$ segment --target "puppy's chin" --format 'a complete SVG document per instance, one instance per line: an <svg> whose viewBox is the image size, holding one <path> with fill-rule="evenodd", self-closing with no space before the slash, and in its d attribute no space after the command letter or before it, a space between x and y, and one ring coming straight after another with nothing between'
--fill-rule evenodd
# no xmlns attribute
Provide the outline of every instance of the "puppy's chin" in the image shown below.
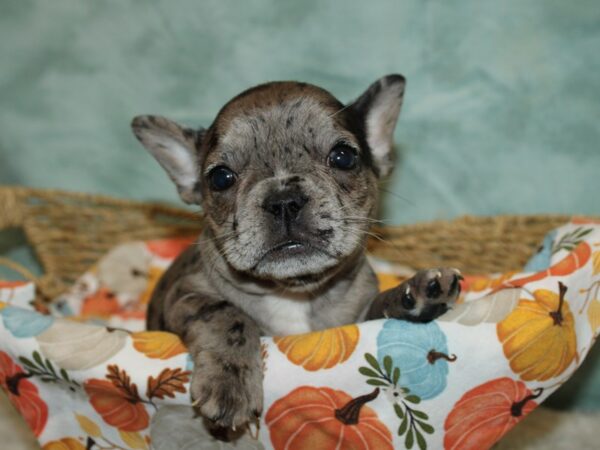
<svg viewBox="0 0 600 450"><path fill-rule="evenodd" d="M340 266L340 259L319 248L306 243L287 243L265 250L259 251L253 262L244 266L241 265L239 255L225 253L226 259L231 267L247 276L260 280L271 282L284 287L289 291L300 291L314 289L329 280L333 274L337 272Z"/></svg>
<svg viewBox="0 0 600 450"><path fill-rule="evenodd" d="M333 269L339 264L339 260L325 253L315 249L308 248L306 249L292 249L269 252L261 258L257 265L252 269L252 273L259 278L293 284L296 280L300 282L311 280L316 281L320 278L326 276L329 271Z"/></svg>

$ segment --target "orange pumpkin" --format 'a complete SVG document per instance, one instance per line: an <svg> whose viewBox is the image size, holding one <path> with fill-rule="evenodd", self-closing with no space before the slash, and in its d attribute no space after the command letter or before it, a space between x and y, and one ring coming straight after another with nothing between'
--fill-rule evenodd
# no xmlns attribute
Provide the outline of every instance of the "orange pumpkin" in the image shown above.
<svg viewBox="0 0 600 450"><path fill-rule="evenodd" d="M23 286L29 283L29 281L15 280L17 281L0 280L0 289L5 288L14 288Z"/></svg>
<svg viewBox="0 0 600 450"><path fill-rule="evenodd" d="M86 448L81 442L73 438L68 437L63 439L47 442L42 448L42 450L85 450Z"/></svg>
<svg viewBox="0 0 600 450"><path fill-rule="evenodd" d="M589 217L581 216L573 216L571 220L572 223L577 225L596 224L600 224L600 220Z"/></svg>
<svg viewBox="0 0 600 450"><path fill-rule="evenodd" d="M274 340L279 350L287 356L288 360L297 365L302 366L305 370L312 371L330 368L347 360L354 351L359 339L359 328L355 325L348 325L346 326L298 335L294 335L282 337L275 337Z"/></svg>
<svg viewBox="0 0 600 450"><path fill-rule="evenodd" d="M536 290L533 294L535 300L521 299L515 309L503 320L497 324L497 335L503 346L504 353L510 363L511 369L524 380L529 381L533 380L544 381L560 375L573 361L577 356L576 335L574 325L574 319L565 296L567 288L559 282L559 294L545 289Z"/></svg>
<svg viewBox="0 0 600 450"><path fill-rule="evenodd" d="M446 419L444 426L445 431L444 446L445 450L487 450L538 405L534 400L543 392L540 388L533 394L523 382L513 380L507 377L503 377L485 383L465 393L455 405Z"/></svg>
<svg viewBox="0 0 600 450"><path fill-rule="evenodd" d="M584 266L589 260L592 253L590 245L585 241L579 243L573 250L562 259L547 269L536 273L532 275L512 280L507 280L493 290L496 291L505 288L516 288L521 287L531 282L538 281L550 276L564 276L569 275Z"/></svg>
<svg viewBox="0 0 600 450"><path fill-rule="evenodd" d="M81 311L81 315L86 318L90 317L106 319L119 312L120 306L116 297L108 288L100 288L99 290L88 296L84 299Z"/></svg>
<svg viewBox="0 0 600 450"><path fill-rule="evenodd" d="M164 259L174 259L194 242L195 237L182 237L180 238L176 238L162 239L146 241L146 245L149 251L154 255Z"/></svg>
<svg viewBox="0 0 600 450"><path fill-rule="evenodd" d="M493 276L475 275L465 275L463 282L461 284L462 291L480 292L489 289L495 289L514 276L517 272L512 271Z"/></svg>
<svg viewBox="0 0 600 450"><path fill-rule="evenodd" d="M379 450L394 449L391 433L379 419L375 412L364 404L376 398L380 389L375 389L372 393L352 399L347 393L326 387L318 388L302 385L274 403L267 413L265 420L269 429L271 441L275 450L292 449L297 450L374 449Z"/></svg>
<svg viewBox="0 0 600 450"><path fill-rule="evenodd" d="M5 391L10 401L23 417L33 432L35 436L39 436L42 432L47 422L48 416L48 409L46 404L39 396L38 388L26 378L30 376L5 353L0 351L0 385Z"/></svg>
<svg viewBox="0 0 600 450"><path fill-rule="evenodd" d="M149 421L149 415L143 403L136 398L131 398L115 387L110 381L97 379L91 379L85 382L84 388L89 397L92 406L105 422L121 430L130 432L143 430L148 427Z"/></svg>

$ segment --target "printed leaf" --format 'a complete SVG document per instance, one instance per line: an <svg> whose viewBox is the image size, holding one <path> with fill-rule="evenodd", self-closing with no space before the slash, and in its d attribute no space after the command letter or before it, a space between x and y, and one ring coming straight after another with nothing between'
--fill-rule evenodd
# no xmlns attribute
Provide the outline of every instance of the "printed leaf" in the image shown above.
<svg viewBox="0 0 600 450"><path fill-rule="evenodd" d="M426 450L427 448L427 444L422 434L417 431L415 431L416 436L418 445L420 450Z"/></svg>
<svg viewBox="0 0 600 450"><path fill-rule="evenodd" d="M391 377L392 367L393 364L392 359L389 355L386 355L383 360L385 371L388 377Z"/></svg>
<svg viewBox="0 0 600 450"><path fill-rule="evenodd" d="M39 352L35 351L34 351L32 355L35 362L36 362L39 367L44 368L44 364L40 355Z"/></svg>
<svg viewBox="0 0 600 450"><path fill-rule="evenodd" d="M29 367L29 368L36 369L36 365L27 358L22 356L20 356L19 359L20 362L25 365Z"/></svg>
<svg viewBox="0 0 600 450"><path fill-rule="evenodd" d="M148 378L147 393L147 397L151 398L155 397L163 400L165 396L171 398L175 398L175 392L185 393L186 391L184 384L188 382L190 373L189 371L183 371L180 368L174 369L165 368L159 375L157 378L151 376Z"/></svg>
<svg viewBox="0 0 600 450"><path fill-rule="evenodd" d="M377 372L382 373L381 368L378 361L377 360L373 355L369 353L365 353L365 358L366 360Z"/></svg>
<svg viewBox="0 0 600 450"><path fill-rule="evenodd" d="M92 437L100 437L102 434L99 426L94 422L90 419L83 415L75 414L77 420L81 429L88 435Z"/></svg>
<svg viewBox="0 0 600 450"><path fill-rule="evenodd" d="M60 372L62 378L66 381L70 381L68 374L65 369L61 369Z"/></svg>
<svg viewBox="0 0 600 450"><path fill-rule="evenodd" d="M140 399L137 387L135 383L131 383L131 380L129 376L124 370L120 370L117 365L110 365L107 367L108 371L106 378L111 381L115 388L125 397L131 400L136 401L140 401Z"/></svg>
<svg viewBox="0 0 600 450"><path fill-rule="evenodd" d="M410 395L406 397L405 396L405 400L412 403L417 404L421 401L419 397L415 395Z"/></svg>
<svg viewBox="0 0 600 450"><path fill-rule="evenodd" d="M378 378L381 376L380 375L371 369L366 367L360 367L358 372L365 376L370 377Z"/></svg>
<svg viewBox="0 0 600 450"><path fill-rule="evenodd" d="M397 416L401 419L405 418L404 417L404 412L399 404L395 403L394 405L394 409Z"/></svg>
<svg viewBox="0 0 600 450"><path fill-rule="evenodd" d="M564 249L570 251L574 249L583 239L586 235L593 231L592 227L588 229L584 229L581 227L579 227L574 230L562 236L559 241L555 243L552 249L552 255Z"/></svg>
<svg viewBox="0 0 600 450"><path fill-rule="evenodd" d="M414 439L413 430L411 427L408 432L405 438L405 447L410 450L413 447L414 443Z"/></svg>
<svg viewBox="0 0 600 450"><path fill-rule="evenodd" d="M423 431L429 434L431 434L434 432L434 428L430 425L424 422L418 421L418 422L420 426ZM414 411L413 412L414 414Z"/></svg>
<svg viewBox="0 0 600 450"><path fill-rule="evenodd" d="M58 378L57 374L50 360L46 359L45 360L45 366L52 374L55 378Z"/></svg>
<svg viewBox="0 0 600 450"><path fill-rule="evenodd" d="M429 419L429 417L426 413L416 410L412 410L412 415L420 419L427 420Z"/></svg>
<svg viewBox="0 0 600 450"><path fill-rule="evenodd" d="M394 387L395 386L397 386L401 373L399 368L397 367L395 367L393 373L393 378L392 378Z"/></svg>
<svg viewBox="0 0 600 450"><path fill-rule="evenodd" d="M119 430L119 434L124 443L131 449L136 449L144 450L148 449L148 447L145 440L139 432L134 432Z"/></svg>
<svg viewBox="0 0 600 450"><path fill-rule="evenodd" d="M398 435L401 436L407 431L408 427L408 423L409 423L408 419L408 415L404 415L404 416L398 430Z"/></svg>
<svg viewBox="0 0 600 450"><path fill-rule="evenodd" d="M389 386L389 384L388 383L378 379L369 379L368 381L367 379L367 384L374 386Z"/></svg>

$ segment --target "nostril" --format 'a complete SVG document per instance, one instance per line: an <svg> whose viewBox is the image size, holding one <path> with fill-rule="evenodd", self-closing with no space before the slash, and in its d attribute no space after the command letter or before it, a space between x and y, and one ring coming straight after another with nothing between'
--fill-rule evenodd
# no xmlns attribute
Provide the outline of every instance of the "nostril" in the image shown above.
<svg viewBox="0 0 600 450"><path fill-rule="evenodd" d="M268 212L278 218L285 218L286 220L295 219L308 201L308 198L302 195L294 194L290 195L289 193L284 195L279 194L264 203L263 208Z"/></svg>
<svg viewBox="0 0 600 450"><path fill-rule="evenodd" d="M266 208L268 212L276 216L281 216L283 212L283 207L282 203L278 202L276 203L272 203L268 204Z"/></svg>
<svg viewBox="0 0 600 450"><path fill-rule="evenodd" d="M295 218L303 207L304 207L307 202L307 198L300 195L292 199L288 200L285 206L286 211L291 217Z"/></svg>
<svg viewBox="0 0 600 450"><path fill-rule="evenodd" d="M293 214L297 214L299 212L300 208L299 204L296 202L292 202L294 201L287 203L286 207L287 211Z"/></svg>

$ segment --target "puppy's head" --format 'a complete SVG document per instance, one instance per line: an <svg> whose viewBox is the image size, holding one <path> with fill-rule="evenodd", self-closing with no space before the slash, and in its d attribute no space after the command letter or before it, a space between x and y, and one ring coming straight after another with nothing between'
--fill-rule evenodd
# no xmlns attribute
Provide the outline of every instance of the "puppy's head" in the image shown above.
<svg viewBox="0 0 600 450"><path fill-rule="evenodd" d="M201 205L218 248L231 267L254 277L270 280L293 287L317 285L327 279L351 257L362 252L369 221L377 205L377 179L389 173L393 164L392 152L393 134L403 98L405 82L401 75L389 75L375 82L355 101L345 105L326 91L315 86L296 82L274 82L255 87L240 94L224 106L208 129L191 130L158 116L138 116L132 122L133 132L171 177L184 201Z"/></svg>

